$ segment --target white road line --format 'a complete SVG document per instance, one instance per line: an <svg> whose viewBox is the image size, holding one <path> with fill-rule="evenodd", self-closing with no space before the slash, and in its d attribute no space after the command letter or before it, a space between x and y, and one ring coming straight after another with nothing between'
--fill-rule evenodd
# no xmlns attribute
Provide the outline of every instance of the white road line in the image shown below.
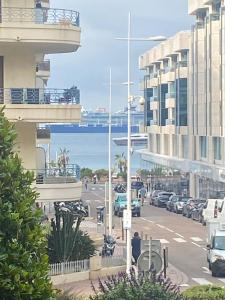
<svg viewBox="0 0 225 300"><path fill-rule="evenodd" d="M181 238L173 238L173 240L179 243L186 243L186 240L185 240Z"/></svg>
<svg viewBox="0 0 225 300"><path fill-rule="evenodd" d="M193 278L191 279L200 285L211 285L212 283L204 278Z"/></svg>
<svg viewBox="0 0 225 300"><path fill-rule="evenodd" d="M103 190L103 188L99 188L99 190Z"/></svg>
<svg viewBox="0 0 225 300"><path fill-rule="evenodd" d="M165 239L160 239L160 242L163 244L169 244L170 242Z"/></svg>
<svg viewBox="0 0 225 300"><path fill-rule="evenodd" d="M209 274L211 274L211 271L206 267L202 267L204 273Z"/></svg>
<svg viewBox="0 0 225 300"><path fill-rule="evenodd" d="M155 224L160 228L163 228L164 230L165 226L159 224Z"/></svg>
<svg viewBox="0 0 225 300"><path fill-rule="evenodd" d="M207 251L207 249L205 248L201 248L205 251Z"/></svg>
<svg viewBox="0 0 225 300"><path fill-rule="evenodd" d="M191 285L187 284L180 284L179 287L189 287Z"/></svg>
<svg viewBox="0 0 225 300"><path fill-rule="evenodd" d="M192 242L192 244L200 248L201 246L194 242Z"/></svg>
<svg viewBox="0 0 225 300"><path fill-rule="evenodd" d="M224 283L225 283L225 278L218 278L218 280Z"/></svg>
<svg viewBox="0 0 225 300"><path fill-rule="evenodd" d="M174 231L168 228L165 228L166 230L172 233L174 233Z"/></svg>
<svg viewBox="0 0 225 300"><path fill-rule="evenodd" d="M96 188L91 188L91 190L96 190Z"/></svg>
<svg viewBox="0 0 225 300"><path fill-rule="evenodd" d="M191 237L189 238L195 242L199 242L203 241L201 238L197 237Z"/></svg>
<svg viewBox="0 0 225 300"><path fill-rule="evenodd" d="M148 222L153 224L154 223L156 222L149 220L148 220L142 217L141 218L141 219Z"/></svg>
<svg viewBox="0 0 225 300"><path fill-rule="evenodd" d="M185 237L180 234L179 233L175 233L176 235L182 238L183 238Z"/></svg>

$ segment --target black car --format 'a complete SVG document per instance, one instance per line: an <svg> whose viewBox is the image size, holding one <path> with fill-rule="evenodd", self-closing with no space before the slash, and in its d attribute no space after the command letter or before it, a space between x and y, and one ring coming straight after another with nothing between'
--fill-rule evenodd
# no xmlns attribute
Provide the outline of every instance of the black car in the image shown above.
<svg viewBox="0 0 225 300"><path fill-rule="evenodd" d="M194 207L194 208L191 213L191 217L192 219L200 222L201 224L203 221L203 214L202 216L203 210L205 207L206 202L202 202L198 204Z"/></svg>
<svg viewBox="0 0 225 300"><path fill-rule="evenodd" d="M154 205L158 207L166 207L167 203L168 202L170 197L173 195L175 195L175 193L171 192L160 192L154 199Z"/></svg>

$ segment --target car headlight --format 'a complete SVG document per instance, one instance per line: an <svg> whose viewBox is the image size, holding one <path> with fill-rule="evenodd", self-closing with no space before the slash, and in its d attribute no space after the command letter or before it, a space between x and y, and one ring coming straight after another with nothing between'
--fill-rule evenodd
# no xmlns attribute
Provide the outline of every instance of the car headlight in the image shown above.
<svg viewBox="0 0 225 300"><path fill-rule="evenodd" d="M224 257L219 255L213 255L212 258L212 263L216 262L218 260L224 260Z"/></svg>

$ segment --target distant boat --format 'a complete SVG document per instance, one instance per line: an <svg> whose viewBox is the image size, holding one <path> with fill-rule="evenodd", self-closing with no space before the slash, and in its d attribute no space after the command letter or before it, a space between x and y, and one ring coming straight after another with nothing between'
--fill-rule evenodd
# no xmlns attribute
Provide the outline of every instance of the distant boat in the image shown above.
<svg viewBox="0 0 225 300"><path fill-rule="evenodd" d="M147 146L148 142L148 135L146 134L133 134L135 135L131 135L131 145L134 146ZM127 137L124 137L120 138L113 138L114 143L118 146L127 146Z"/></svg>

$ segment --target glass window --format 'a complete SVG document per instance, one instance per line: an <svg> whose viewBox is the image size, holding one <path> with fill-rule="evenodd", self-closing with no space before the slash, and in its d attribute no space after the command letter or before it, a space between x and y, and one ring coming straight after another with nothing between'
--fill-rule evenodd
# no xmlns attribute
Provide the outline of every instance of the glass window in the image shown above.
<svg viewBox="0 0 225 300"><path fill-rule="evenodd" d="M222 158L221 143L221 138L219 137L213 137L213 141L214 153L214 159L217 160L221 160Z"/></svg>
<svg viewBox="0 0 225 300"><path fill-rule="evenodd" d="M201 136L200 139L200 154L201 158L206 158L207 156L207 138L205 136Z"/></svg>

